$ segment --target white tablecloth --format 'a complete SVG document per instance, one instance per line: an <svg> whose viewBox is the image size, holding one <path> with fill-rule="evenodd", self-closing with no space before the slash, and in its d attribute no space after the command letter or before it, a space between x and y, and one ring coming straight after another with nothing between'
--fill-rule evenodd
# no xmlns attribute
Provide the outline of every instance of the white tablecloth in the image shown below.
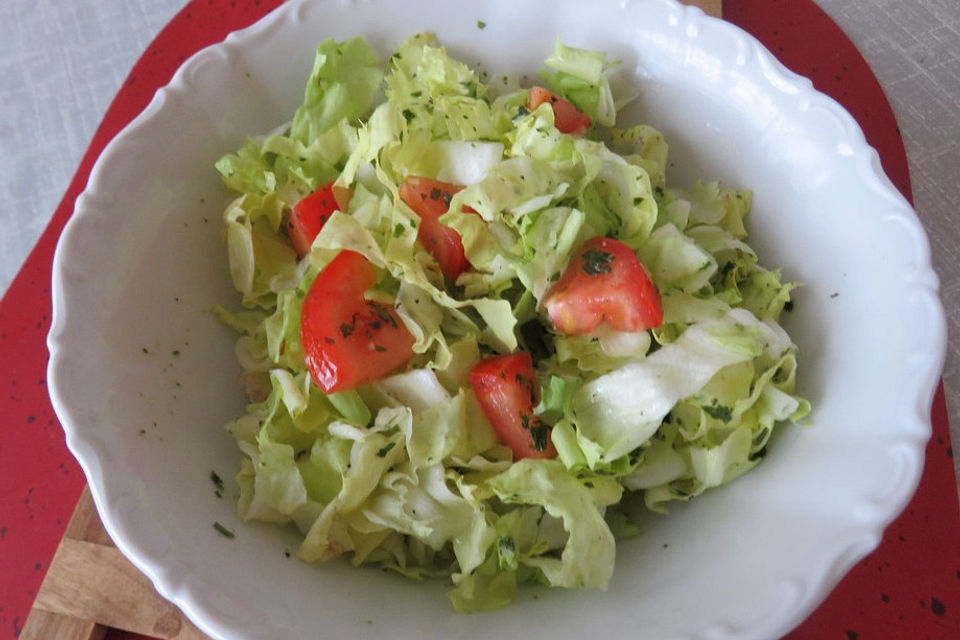
<svg viewBox="0 0 960 640"><path fill-rule="evenodd" d="M0 4L0 256L0 292L5 291L55 209L105 111L131 67L153 37L182 6L186 0L3 0ZM836 20L862 52L883 85L899 121L910 164L917 212L931 237L934 263L941 278L943 299L948 313L952 337L944 377L954 445L960 444L960 166L960 1L948 0L819 0L819 4ZM955 462L960 461L960 447L956 447Z"/></svg>

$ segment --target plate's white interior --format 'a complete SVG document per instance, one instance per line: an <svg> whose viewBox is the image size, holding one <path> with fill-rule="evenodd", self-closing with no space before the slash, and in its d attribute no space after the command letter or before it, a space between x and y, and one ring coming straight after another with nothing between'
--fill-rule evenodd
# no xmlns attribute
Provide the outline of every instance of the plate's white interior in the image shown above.
<svg viewBox="0 0 960 640"><path fill-rule="evenodd" d="M816 606L849 567L877 544L882 528L902 509L918 481L929 431L929 402L943 360L944 328L925 237L913 213L889 183L852 119L806 80L787 72L745 32L665 0L596 2L588 12L575 0L543 4L505 0L420 0L415 11L399 0L291 1L259 24L192 58L135 122L108 147L99 161L56 252L50 378L53 401L109 531L121 549L208 633L225 638L391 637L404 638L585 637L589 632L623 630L633 638L773 638L785 632ZM233 304L219 213L228 197L212 165L218 156L289 118L299 102L317 41L365 34L385 56L403 37L434 29L451 52L490 71L536 72L558 34L569 44L605 50L636 78L643 93L626 118L660 127L671 145L670 184L684 187L700 176L755 190L755 207L748 226L764 265L781 265L787 277L806 283L785 323L801 350L800 390L816 406L812 427L783 429L764 464L728 487L698 499L670 516L646 521L645 535L620 543L615 577L607 592L525 591L515 606L492 614L452 614L441 582L419 584L379 571L354 569L341 562L317 568L284 556L297 545L293 532L237 522L230 482L225 499L215 497L210 472L232 479L239 455L221 425L240 413L244 398L235 380L234 336L209 313L213 303ZM231 541L214 531L214 520L237 532Z"/></svg>

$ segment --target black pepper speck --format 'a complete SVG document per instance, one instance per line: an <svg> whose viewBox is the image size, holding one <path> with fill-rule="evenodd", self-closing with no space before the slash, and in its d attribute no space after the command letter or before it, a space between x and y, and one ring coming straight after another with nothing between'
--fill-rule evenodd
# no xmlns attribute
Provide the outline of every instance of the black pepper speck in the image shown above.
<svg viewBox="0 0 960 640"><path fill-rule="evenodd" d="M945 615L946 610L945 606L942 601L941 601L936 598L931 598L931 610L936 616L941 617Z"/></svg>

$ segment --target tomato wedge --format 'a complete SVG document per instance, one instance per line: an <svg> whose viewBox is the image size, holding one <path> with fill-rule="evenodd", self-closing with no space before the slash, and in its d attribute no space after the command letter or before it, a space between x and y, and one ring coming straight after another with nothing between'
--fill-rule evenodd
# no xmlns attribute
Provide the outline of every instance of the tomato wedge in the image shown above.
<svg viewBox="0 0 960 640"><path fill-rule="evenodd" d="M618 240L602 237L596 237L587 241L573 257L558 281L548 291L543 302L555 330L564 334L585 334L594 330L602 321L617 331L634 332L660 326L663 321L662 301L659 293L632 249Z"/></svg>
<svg viewBox="0 0 960 640"><path fill-rule="evenodd" d="M485 415L502 441L511 449L515 460L526 458L554 458L558 454L550 438L551 428L543 423L533 410L540 400L540 389L530 354L524 352L486 358L475 364L469 375L470 383Z"/></svg>
<svg viewBox="0 0 960 640"><path fill-rule="evenodd" d="M351 194L350 190L336 187L332 181L303 198L295 205L287 223L288 234L295 250L300 258L309 253L312 243L331 214L336 210L345 208Z"/></svg>
<svg viewBox="0 0 960 640"><path fill-rule="evenodd" d="M420 176L408 176L399 189L399 196L421 219L418 231L418 240L423 246L437 261L444 276L454 282L460 274L469 269L470 265L466 258L461 238L457 231L439 222L439 217L447 213L452 196L464 187Z"/></svg>
<svg viewBox="0 0 960 640"><path fill-rule="evenodd" d="M377 302L363 299L364 292L375 284L376 275L372 264L359 253L344 249L318 274L305 297L301 311L300 336L307 367L315 384L327 393L345 391L380 378L399 368L413 356L414 339L393 309Z"/></svg>
<svg viewBox="0 0 960 640"><path fill-rule="evenodd" d="M577 135L582 135L588 130L591 124L591 119L568 101L556 95L548 89L539 86L535 86L530 89L530 93L527 104L527 108L532 111L545 102L551 103L554 114L554 123L559 132Z"/></svg>

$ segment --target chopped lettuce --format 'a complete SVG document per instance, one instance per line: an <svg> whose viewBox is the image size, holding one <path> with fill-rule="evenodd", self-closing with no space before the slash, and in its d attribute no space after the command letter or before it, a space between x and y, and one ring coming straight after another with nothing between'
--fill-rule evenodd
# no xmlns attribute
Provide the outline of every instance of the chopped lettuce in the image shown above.
<svg viewBox="0 0 960 640"><path fill-rule="evenodd" d="M776 425L805 417L811 405L796 394L797 348L777 322L797 286L766 267L745 240L751 193L702 181L685 190L667 187L668 145L650 125L617 126L616 111L636 94L604 54L557 43L541 76L551 89L591 117L593 126L585 138L559 132L550 103L527 109L526 92L514 79L495 82L452 57L431 33L404 41L382 64L364 39L321 42L303 100L290 122L265 136L253 137L215 163L225 185L236 195L223 212L230 273L242 309L214 308L215 315L239 334L236 352L251 405L227 427L243 456L236 477L242 518L294 526L303 534L297 556L310 563L345 556L354 564L374 564L416 579L447 575L453 609L466 612L506 607L526 582L561 588L606 588L615 570L615 538L642 533L618 506L625 491L640 492L652 512L729 482L760 462ZM404 370L352 390L325 395L311 380L300 341L300 307L315 277L342 249L360 253L375 267L377 282L365 295L392 307L413 338L413 359ZM634 250L661 294L664 324L640 333L615 331L604 325L588 335L563 335L553 332L542 303L579 246L592 236L613 236ZM533 354L542 391L535 412L551 430L555 460L514 459L482 412L468 376L481 357L519 350ZM420 218L397 194L409 174L463 185L439 221L459 234L471 269L449 283L418 238ZM328 181L351 191L349 204L329 215L306 255L299 258L286 234L292 208L298 201Z"/></svg>

